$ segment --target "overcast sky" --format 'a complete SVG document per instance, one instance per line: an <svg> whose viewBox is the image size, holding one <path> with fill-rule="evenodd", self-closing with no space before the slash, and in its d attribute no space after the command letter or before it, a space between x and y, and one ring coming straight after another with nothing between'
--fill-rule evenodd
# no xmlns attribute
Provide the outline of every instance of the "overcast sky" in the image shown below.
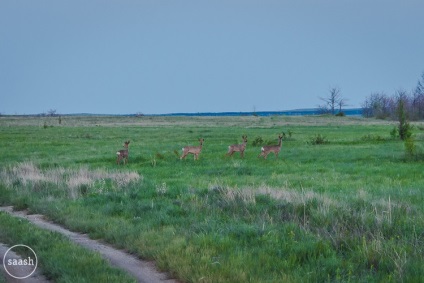
<svg viewBox="0 0 424 283"><path fill-rule="evenodd" d="M331 87L338 87L350 106L357 107L373 92L395 93L399 89L410 91L415 87L424 69L424 1L420 0L238 0L194 0L190 1L178 0L115 0L0 0L0 114L35 114L54 109L59 113L133 114L139 112L147 114L185 112L266 111L312 108L323 102L318 98L327 96Z"/></svg>

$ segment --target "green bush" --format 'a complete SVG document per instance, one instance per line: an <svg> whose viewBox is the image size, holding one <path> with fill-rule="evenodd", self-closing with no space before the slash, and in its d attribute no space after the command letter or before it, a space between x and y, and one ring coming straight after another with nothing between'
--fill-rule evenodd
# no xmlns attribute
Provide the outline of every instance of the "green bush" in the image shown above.
<svg viewBox="0 0 424 283"><path fill-rule="evenodd" d="M261 146L264 142L263 138L260 136L258 136L253 140L252 145L255 146Z"/></svg>
<svg viewBox="0 0 424 283"><path fill-rule="evenodd" d="M405 147L405 151L407 158L412 158L416 156L416 148L414 139L412 137L408 137L404 142Z"/></svg>
<svg viewBox="0 0 424 283"><path fill-rule="evenodd" d="M323 136L320 134L315 135L317 136L312 137L308 143L312 145L320 145L329 143L327 139L325 139L327 138Z"/></svg>

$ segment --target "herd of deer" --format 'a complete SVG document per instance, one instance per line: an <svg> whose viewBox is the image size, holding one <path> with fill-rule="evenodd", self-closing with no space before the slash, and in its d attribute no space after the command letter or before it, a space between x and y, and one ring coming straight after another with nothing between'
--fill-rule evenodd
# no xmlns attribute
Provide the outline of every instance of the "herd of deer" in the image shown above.
<svg viewBox="0 0 424 283"><path fill-rule="evenodd" d="M278 145L273 145L265 146L261 147L261 152L257 157L264 157L265 160L272 151L275 155L277 159L281 148L283 136L280 134L278 137ZM200 146L186 146L182 148L183 153L180 159L184 159L188 154L193 154L196 161L201 152L204 140L203 138L199 138ZM228 151L226 155L232 156L236 152L240 152L240 155L243 159L247 141L247 135L242 135L243 143L241 144L236 144L228 146ZM128 149L130 141L124 141L124 149L120 150L116 153L117 157L116 163L120 164L123 159L124 164L128 163L129 149Z"/></svg>

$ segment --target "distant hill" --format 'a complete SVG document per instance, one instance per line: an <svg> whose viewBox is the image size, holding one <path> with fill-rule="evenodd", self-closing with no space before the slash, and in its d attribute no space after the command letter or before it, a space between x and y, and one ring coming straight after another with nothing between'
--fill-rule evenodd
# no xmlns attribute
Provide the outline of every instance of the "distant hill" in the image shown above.
<svg viewBox="0 0 424 283"><path fill-rule="evenodd" d="M268 111L246 112L210 112L188 113L174 113L164 114L146 115L149 116L254 116L273 116L277 115L292 116L320 115L323 112L319 109L295 109L297 110L273 111ZM363 112L362 108L355 108L353 109L344 109L342 112L347 116L361 116Z"/></svg>
<svg viewBox="0 0 424 283"><path fill-rule="evenodd" d="M263 117L270 116L297 116L320 115L324 113L319 109L314 108L310 109L301 109L278 111L268 111L246 112L208 112L186 113L181 112L181 113L155 114L99 114L85 113L63 114L55 114L54 117L63 116L127 116L125 117L132 116L194 116L248 116L259 116ZM361 116L363 112L363 108L353 108L351 109L344 109L342 112L347 116ZM33 114L31 115L2 115L5 116L19 116L26 117L24 116L37 117L49 117L45 114Z"/></svg>

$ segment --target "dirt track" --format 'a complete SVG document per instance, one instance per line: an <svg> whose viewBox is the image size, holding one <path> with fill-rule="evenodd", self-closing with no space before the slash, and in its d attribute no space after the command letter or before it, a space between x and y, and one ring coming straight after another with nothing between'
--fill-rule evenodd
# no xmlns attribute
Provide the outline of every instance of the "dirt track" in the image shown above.
<svg viewBox="0 0 424 283"><path fill-rule="evenodd" d="M122 251L88 238L88 236L67 230L60 226L44 220L42 215L27 215L26 213L14 211L12 207L0 207L0 211L7 212L13 216L26 219L38 227L48 230L57 232L66 236L73 242L78 244L88 249L99 253L104 258L110 262L110 264L125 271L137 279L138 282L154 283L155 282L178 282L172 279L169 279L167 274L158 272L155 267L154 263L141 260L133 256ZM0 248L0 255L2 259L6 250ZM30 281L33 282L46 282L44 281Z"/></svg>

